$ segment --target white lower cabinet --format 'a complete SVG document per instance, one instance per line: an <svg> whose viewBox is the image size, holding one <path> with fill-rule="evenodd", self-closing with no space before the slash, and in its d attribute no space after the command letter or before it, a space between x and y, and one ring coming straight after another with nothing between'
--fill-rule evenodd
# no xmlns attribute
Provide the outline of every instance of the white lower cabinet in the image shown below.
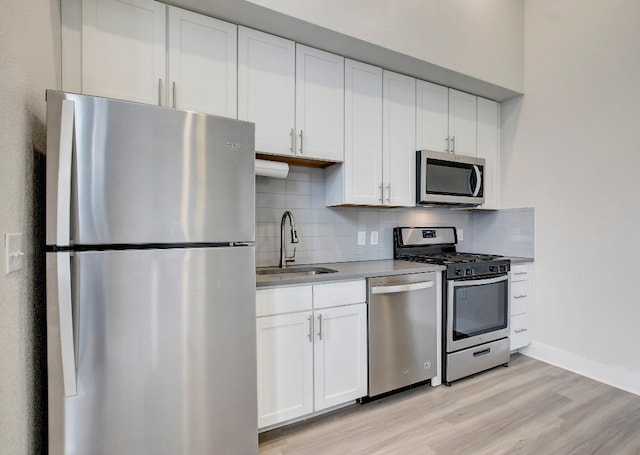
<svg viewBox="0 0 640 455"><path fill-rule="evenodd" d="M310 321L312 317L311 311L257 318L258 400L259 426L264 427L313 412L313 344L308 338Z"/></svg>
<svg viewBox="0 0 640 455"><path fill-rule="evenodd" d="M367 360L366 289L364 280L330 283L316 285L261 289L257 291L257 323L258 419L259 428L264 428L349 402L367 394Z"/></svg>
<svg viewBox="0 0 640 455"><path fill-rule="evenodd" d="M511 307L510 327L510 350L514 351L529 345L531 341L529 322L530 294L530 268L529 264L519 264L511 266L511 299L510 303Z"/></svg>
<svg viewBox="0 0 640 455"><path fill-rule="evenodd" d="M329 308L314 312L315 339L314 344L314 407L316 411L328 408L357 399L367 394L367 307L365 303Z"/></svg>

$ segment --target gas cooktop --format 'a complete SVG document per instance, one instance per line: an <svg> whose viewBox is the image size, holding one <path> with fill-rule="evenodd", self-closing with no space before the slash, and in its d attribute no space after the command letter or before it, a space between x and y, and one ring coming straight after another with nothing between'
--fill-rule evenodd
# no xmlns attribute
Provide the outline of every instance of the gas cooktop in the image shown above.
<svg viewBox="0 0 640 455"><path fill-rule="evenodd" d="M500 256L496 255L456 252L457 236L455 227L395 227L394 232L394 259L415 262L442 265L446 266L446 279L470 278L503 274L510 270L510 261Z"/></svg>
<svg viewBox="0 0 640 455"><path fill-rule="evenodd" d="M473 263L494 260L498 258L502 258L502 256L494 255L470 253L458 252L450 252L446 253L430 253L411 255L407 255L395 258L397 259L415 262L439 264L442 265L457 263Z"/></svg>

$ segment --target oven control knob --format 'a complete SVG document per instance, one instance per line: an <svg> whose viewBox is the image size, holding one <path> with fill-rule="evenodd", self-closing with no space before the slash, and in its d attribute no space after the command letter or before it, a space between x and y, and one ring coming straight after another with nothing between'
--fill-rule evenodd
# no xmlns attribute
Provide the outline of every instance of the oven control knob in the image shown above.
<svg viewBox="0 0 640 455"><path fill-rule="evenodd" d="M464 274L463 270L458 268L456 269L455 270L455 274L456 276L460 276Z"/></svg>
<svg viewBox="0 0 640 455"><path fill-rule="evenodd" d="M467 270L466 268L466 274L467 276L471 276L473 274L473 270L468 268Z"/></svg>
<svg viewBox="0 0 640 455"><path fill-rule="evenodd" d="M500 273L501 272L505 272L506 270L506 266L504 265L503 265L499 266Z"/></svg>
<svg viewBox="0 0 640 455"><path fill-rule="evenodd" d="M496 266L489 266L489 271L492 272L496 272Z"/></svg>

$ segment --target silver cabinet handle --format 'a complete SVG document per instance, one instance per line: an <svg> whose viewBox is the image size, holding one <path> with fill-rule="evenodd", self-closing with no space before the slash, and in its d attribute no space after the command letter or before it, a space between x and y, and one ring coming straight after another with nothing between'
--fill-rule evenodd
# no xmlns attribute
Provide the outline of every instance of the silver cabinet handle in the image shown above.
<svg viewBox="0 0 640 455"><path fill-rule="evenodd" d="M513 272L513 275L525 275L529 272Z"/></svg>
<svg viewBox="0 0 640 455"><path fill-rule="evenodd" d="M450 138L448 135L446 139L446 146L445 150L448 154L450 151Z"/></svg>
<svg viewBox="0 0 640 455"><path fill-rule="evenodd" d="M299 150L300 154L303 154L303 130L300 130L300 135L299 133L300 141L300 146Z"/></svg>
<svg viewBox="0 0 640 455"><path fill-rule="evenodd" d="M77 392L76 367L73 324L71 292L70 252L57 252L57 290L60 331L63 383L65 396L75 396Z"/></svg>
<svg viewBox="0 0 640 455"><path fill-rule="evenodd" d="M318 334L319 340L322 340L322 314L318 314Z"/></svg>
<svg viewBox="0 0 640 455"><path fill-rule="evenodd" d="M158 81L158 105L161 106L162 106L162 78L159 78Z"/></svg>
<svg viewBox="0 0 640 455"><path fill-rule="evenodd" d="M390 203L391 203L391 186L390 182L387 186L387 202Z"/></svg>
<svg viewBox="0 0 640 455"><path fill-rule="evenodd" d="M424 289L430 288L434 286L434 281L426 281L422 282L408 284L394 285L387 286L381 285L373 285L371 289L371 294L383 294L401 292L405 292Z"/></svg>
<svg viewBox="0 0 640 455"><path fill-rule="evenodd" d="M71 182L73 141L74 121L74 102L67 100L62 100L61 115L58 170L57 197L56 241L58 246L69 246L70 240Z"/></svg>
<svg viewBox="0 0 640 455"><path fill-rule="evenodd" d="M309 342L312 342L313 340L313 316L311 315L309 315L308 320L309 325L308 336Z"/></svg>
<svg viewBox="0 0 640 455"><path fill-rule="evenodd" d="M177 106L177 101L176 103L177 98L176 91L176 83L174 80L172 83L172 100L173 108L176 108Z"/></svg>
<svg viewBox="0 0 640 455"><path fill-rule="evenodd" d="M378 188L380 192L380 197L378 198L380 203L383 203L384 196L383 195L383 183L380 183L380 184Z"/></svg>
<svg viewBox="0 0 640 455"><path fill-rule="evenodd" d="M452 143L451 149L451 153L454 153L455 155L455 136L452 136L451 139L451 145Z"/></svg>
<svg viewBox="0 0 640 455"><path fill-rule="evenodd" d="M522 329L515 329L514 332L516 333L520 333L525 332L529 329L524 328Z"/></svg>
<svg viewBox="0 0 640 455"><path fill-rule="evenodd" d="M290 131L290 151L293 155L295 152L295 132L293 128Z"/></svg>
<svg viewBox="0 0 640 455"><path fill-rule="evenodd" d="M516 295L518 296L513 296L514 299L518 299L525 298L528 296L526 295Z"/></svg>

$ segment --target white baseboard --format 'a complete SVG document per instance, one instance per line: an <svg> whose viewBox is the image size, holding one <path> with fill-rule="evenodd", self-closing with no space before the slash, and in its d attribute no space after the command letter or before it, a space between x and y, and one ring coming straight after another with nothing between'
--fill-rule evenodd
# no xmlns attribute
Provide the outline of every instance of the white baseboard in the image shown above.
<svg viewBox="0 0 640 455"><path fill-rule="evenodd" d="M621 368L603 364L588 358L583 357L571 352L538 342L532 342L529 346L520 350L522 354L567 370L640 396L640 372L636 371L626 370Z"/></svg>

